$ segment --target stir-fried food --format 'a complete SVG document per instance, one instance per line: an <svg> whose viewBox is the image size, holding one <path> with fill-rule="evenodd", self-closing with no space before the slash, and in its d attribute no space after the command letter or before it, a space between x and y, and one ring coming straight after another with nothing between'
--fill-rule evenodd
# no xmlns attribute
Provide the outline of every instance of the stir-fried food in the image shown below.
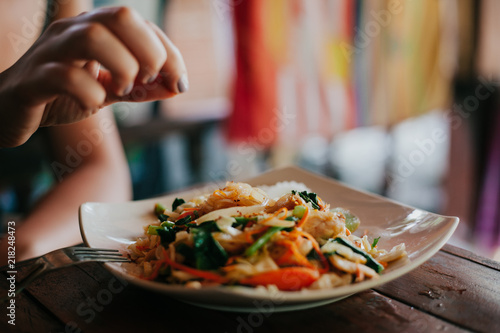
<svg viewBox="0 0 500 333"><path fill-rule="evenodd" d="M130 256L140 268L141 278L175 284L182 284L194 288L210 285L274 286L281 290L291 291L305 289L324 289L377 278L387 264L406 255L404 243L394 247L391 251L379 250L377 245L378 237L370 242L367 236L358 237L353 234L360 224L359 219L349 211L341 208L330 209L330 205L324 202L313 192L293 190L278 198L272 198L263 190L244 183L228 182L225 187L205 196L194 198L188 201L177 198L168 208L158 202L154 209L158 222L145 227L145 235L129 246Z"/></svg>

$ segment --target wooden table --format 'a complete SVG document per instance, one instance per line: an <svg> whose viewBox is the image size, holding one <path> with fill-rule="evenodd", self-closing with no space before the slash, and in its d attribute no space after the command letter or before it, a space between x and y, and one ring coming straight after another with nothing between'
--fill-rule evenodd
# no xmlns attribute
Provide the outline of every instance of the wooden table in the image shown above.
<svg viewBox="0 0 500 333"><path fill-rule="evenodd" d="M16 326L8 325L7 304L1 304L0 332L259 332L420 332L456 332L467 331L500 332L500 263L483 258L456 247L447 245L432 258L409 274L375 289L362 292L335 303L306 310L280 313L235 313L210 310L194 306L121 282L104 268L100 263L87 263L50 272L36 280L28 289L16 296ZM7 276L4 272L0 279L1 296L5 295L8 288ZM26 273L26 268L19 268L18 274L19 279Z"/></svg>

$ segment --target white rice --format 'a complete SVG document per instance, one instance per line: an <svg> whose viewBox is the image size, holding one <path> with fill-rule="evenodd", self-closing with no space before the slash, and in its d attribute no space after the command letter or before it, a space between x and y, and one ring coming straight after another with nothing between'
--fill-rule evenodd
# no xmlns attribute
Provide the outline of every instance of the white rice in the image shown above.
<svg viewBox="0 0 500 333"><path fill-rule="evenodd" d="M256 186L256 187L261 189L268 194L270 198L277 200L282 196L289 193L293 190L301 192L306 191L310 192L311 191L304 183L300 183L295 181L282 181L284 182L279 182L274 185L268 186L270 185L266 185Z"/></svg>

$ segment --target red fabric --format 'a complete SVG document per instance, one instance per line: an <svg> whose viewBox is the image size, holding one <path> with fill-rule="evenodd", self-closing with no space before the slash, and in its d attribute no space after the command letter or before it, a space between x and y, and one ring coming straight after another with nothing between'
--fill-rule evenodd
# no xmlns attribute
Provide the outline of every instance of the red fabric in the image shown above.
<svg viewBox="0 0 500 333"><path fill-rule="evenodd" d="M274 111L277 107L276 82L276 65L265 39L266 30L264 18L265 0L255 0L249 1L233 0L234 7L236 62L236 78L233 103L233 109L229 119L228 133L230 141L234 142L243 141L256 141L263 146L270 146L276 139L276 129L271 121L276 116Z"/></svg>

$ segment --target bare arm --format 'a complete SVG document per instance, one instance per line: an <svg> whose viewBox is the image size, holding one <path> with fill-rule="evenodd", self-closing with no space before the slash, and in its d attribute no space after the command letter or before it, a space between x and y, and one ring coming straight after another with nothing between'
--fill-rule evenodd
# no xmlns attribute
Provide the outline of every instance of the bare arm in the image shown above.
<svg viewBox="0 0 500 333"><path fill-rule="evenodd" d="M78 209L81 204L87 201L122 201L131 199L131 184L128 168L112 114L109 110L103 110L97 114L82 121L68 125L58 126L50 128L49 133L52 149L54 153L54 160L51 165L57 179L57 183L53 188L36 206L23 222L16 225L16 260L18 261L37 256L54 249L79 243L82 241L79 230L78 217ZM56 14L56 18L75 15L84 10L88 9L86 5L89 1L65 1ZM6 254L7 244L5 238L0 243L0 265L6 263Z"/></svg>
<svg viewBox="0 0 500 333"><path fill-rule="evenodd" d="M17 242L16 252L17 260L21 260L36 256L57 248L73 245L82 242L79 229L78 216L78 209L81 204L88 201L123 201L131 199L131 183L127 165L114 121L110 110L106 110L83 121L69 125L54 127L50 129L50 137L55 153L55 159L51 164L59 183L40 201L32 212L16 230Z"/></svg>

